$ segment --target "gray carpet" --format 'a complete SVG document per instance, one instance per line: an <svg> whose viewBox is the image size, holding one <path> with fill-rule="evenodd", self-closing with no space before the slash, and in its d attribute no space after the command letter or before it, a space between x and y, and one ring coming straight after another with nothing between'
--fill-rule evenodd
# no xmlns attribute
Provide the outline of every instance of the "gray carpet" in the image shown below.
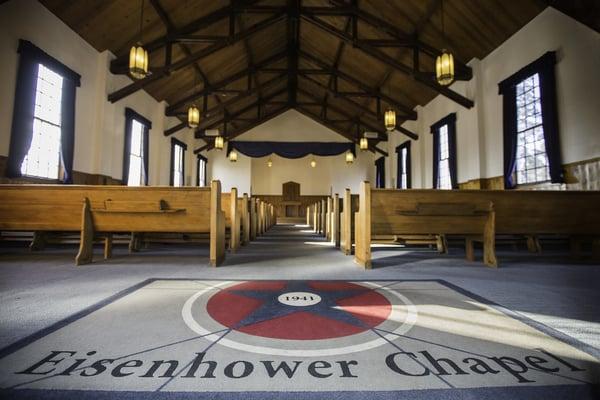
<svg viewBox="0 0 600 400"><path fill-rule="evenodd" d="M351 257L347 257L301 226L286 225L277 227L235 254L228 254L225 264L218 268L208 268L208 250L206 246L163 246L155 245L135 255L128 255L125 247L116 247L112 260L102 261L99 247L95 264L74 268L73 260L76 249L72 247L55 247L40 253L30 253L24 248L0 248L0 343L0 347L5 347L124 290L151 278L222 280L273 280L442 280L503 306L521 316L545 325L567 341L569 336L589 353L596 354L600 345L600 271L599 266L584 262L573 262L564 252L548 250L542 256L528 254L525 250L517 251L499 249L500 269L485 268L482 263L466 263L462 249L451 249L450 255L440 255L426 249L398 249L378 248L373 251L375 269L366 272L354 264ZM486 396L497 398L511 398L510 391L484 392L455 390L450 393L429 390L424 392L403 392L406 398L482 398ZM36 398L40 393L19 391L21 398ZM518 388L528 396L536 397L535 388ZM396 398L393 393L378 392L378 398ZM131 394L131 398L163 398L157 394L150 396ZM96 398L110 398L110 393L95 392ZM354 398L351 393L338 393L335 397ZM120 392L119 398L130 398L128 392ZM259 398L271 398L270 394L264 393ZM77 398L77 390L67 394ZM56 398L67 398L65 392ZM561 394L561 390L556 389L553 395ZM181 393L179 398L189 398Z"/></svg>

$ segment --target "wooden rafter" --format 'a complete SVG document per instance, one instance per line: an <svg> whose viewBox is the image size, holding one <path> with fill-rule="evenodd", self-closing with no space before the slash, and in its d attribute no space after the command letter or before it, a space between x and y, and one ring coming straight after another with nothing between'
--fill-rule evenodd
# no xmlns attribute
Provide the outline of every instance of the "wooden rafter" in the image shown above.
<svg viewBox="0 0 600 400"><path fill-rule="evenodd" d="M251 26L244 30L231 35L226 39L218 41L211 45L180 60L162 68L147 77L132 83L108 95L108 100L113 103L143 88L149 84L167 76L171 72L179 70L190 65L246 38L269 27L282 20L284 13L279 13Z"/></svg>
<svg viewBox="0 0 600 400"><path fill-rule="evenodd" d="M437 84L433 79L433 75L414 70L412 67L399 62L385 53L372 46L355 39L341 30L317 17L313 15L304 13L302 18L323 30L363 51L366 54L385 64L393 67L397 70L407 75L412 77L417 81L461 105L467 108L472 108L474 104L473 101L446 87Z"/></svg>

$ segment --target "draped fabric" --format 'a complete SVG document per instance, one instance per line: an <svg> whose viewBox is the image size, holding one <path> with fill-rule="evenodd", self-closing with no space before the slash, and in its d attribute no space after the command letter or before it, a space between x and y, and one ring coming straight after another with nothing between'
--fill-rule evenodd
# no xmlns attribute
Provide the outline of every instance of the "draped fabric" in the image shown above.
<svg viewBox="0 0 600 400"><path fill-rule="evenodd" d="M63 179L63 183L68 184L73 184L73 166L75 130L75 109L76 87L72 80L63 80L61 111L61 159L64 171Z"/></svg>
<svg viewBox="0 0 600 400"><path fill-rule="evenodd" d="M228 142L227 155L234 149L241 154L251 157L263 157L271 154L275 154L281 157L291 159L296 159L304 157L311 154L317 156L334 156L350 151L356 156L354 143L322 142L274 142L233 141Z"/></svg>
<svg viewBox="0 0 600 400"><path fill-rule="evenodd" d="M430 131L433 135L433 187L438 189L438 187L440 152L440 142L439 131L442 126L447 125L448 139L448 159L451 185L452 189L458 189L457 174L457 158L456 119L456 113L452 113L430 126Z"/></svg>
<svg viewBox="0 0 600 400"><path fill-rule="evenodd" d="M72 176L74 137L75 88L80 86L80 75L70 69L28 41L20 40L18 50L19 56L19 67L17 76L9 153L6 173L7 177L21 177L21 166L30 148L33 134L33 125L38 72L40 63L63 77L63 92L61 114L62 123L61 142L62 163L65 171L64 178L64 183L72 183Z"/></svg>
<svg viewBox="0 0 600 400"><path fill-rule="evenodd" d="M385 157L381 157L375 161L376 171L376 188L385 188Z"/></svg>
<svg viewBox="0 0 600 400"><path fill-rule="evenodd" d="M546 150L549 164L551 183L560 183L564 182L559 136L555 70L556 58L556 52L550 51L499 83L499 94L503 95L504 171L505 188L514 188L517 184L512 180L515 171L517 138L516 95L516 86L525 79L537 73L539 77L542 120Z"/></svg>
<svg viewBox="0 0 600 400"><path fill-rule="evenodd" d="M125 108L125 135L124 142L123 167L122 184L127 185L129 174L129 167L131 148L131 137L133 124L133 120L137 121L143 126L142 137L143 161L143 166L144 184L148 186L149 164L149 131L152 127L152 122L130 108Z"/></svg>
<svg viewBox="0 0 600 400"><path fill-rule="evenodd" d="M406 188L408 189L412 187L412 182L411 177L412 173L411 166L411 141L407 139L407 141L396 147L397 159L397 179L396 188L402 188L402 175L406 173ZM404 165L402 163L402 150L406 148L406 169L404 169Z"/></svg>
<svg viewBox="0 0 600 400"><path fill-rule="evenodd" d="M504 150L503 159L504 165L503 169L504 175L504 185L505 189L513 189L516 185L515 176L517 144L516 90L514 86L511 88L506 90L503 95L503 144Z"/></svg>

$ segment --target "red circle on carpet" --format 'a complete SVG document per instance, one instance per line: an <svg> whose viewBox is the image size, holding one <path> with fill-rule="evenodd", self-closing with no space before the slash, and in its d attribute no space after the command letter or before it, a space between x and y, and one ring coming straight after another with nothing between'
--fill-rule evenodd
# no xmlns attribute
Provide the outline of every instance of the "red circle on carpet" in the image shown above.
<svg viewBox="0 0 600 400"><path fill-rule="evenodd" d="M240 326L241 322L265 305L266 301L256 297L272 295L276 297L286 292L287 282L256 281L237 284L219 291L210 298L206 306L208 314L219 323L240 332L256 336L278 339L302 340L332 339L364 332L386 321L391 312L391 305L388 299L372 289L350 282L307 282L308 290L324 298L341 290L348 295L337 299L331 307L348 313L354 318L360 321L360 324L354 324L330 317L326 314L311 311L311 307L293 307L286 315L277 315L279 310L273 309L273 318L264 318L265 311L261 310L263 317L260 321ZM273 301L269 307L290 307ZM260 294L254 297L247 295L248 292Z"/></svg>

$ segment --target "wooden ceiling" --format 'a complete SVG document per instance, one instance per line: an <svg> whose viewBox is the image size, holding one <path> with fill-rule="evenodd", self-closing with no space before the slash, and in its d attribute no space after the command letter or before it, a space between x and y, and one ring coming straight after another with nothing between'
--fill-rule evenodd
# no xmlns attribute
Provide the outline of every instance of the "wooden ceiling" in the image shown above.
<svg viewBox="0 0 600 400"><path fill-rule="evenodd" d="M504 1L444 0L328 0L144 0L142 37L139 36L141 0L40 0L43 4L99 51L110 50L118 57L111 64L112 73L127 74L126 63L130 47L140 40L149 51L151 76L116 90L108 96L113 103L143 88L156 99L168 102L167 114L179 117L183 123L164 133L169 135L184 127L187 108L195 103L205 114L195 135L208 143L202 149L212 147L212 139L203 137L206 128L219 128L228 138L232 138L292 107L355 142L365 130L379 132L379 140L387 140L381 114L390 106L397 111L399 126L404 120L417 118L413 107L425 104L440 93L464 107L472 107L472 101L451 90L436 83L433 75L435 58L443 47L450 50L457 61L457 79L469 80L473 74L465 63L474 58L483 58L548 6L541 0ZM401 129L403 134L416 138L414 133ZM442 7L444 18L444 35L441 28Z"/></svg>

